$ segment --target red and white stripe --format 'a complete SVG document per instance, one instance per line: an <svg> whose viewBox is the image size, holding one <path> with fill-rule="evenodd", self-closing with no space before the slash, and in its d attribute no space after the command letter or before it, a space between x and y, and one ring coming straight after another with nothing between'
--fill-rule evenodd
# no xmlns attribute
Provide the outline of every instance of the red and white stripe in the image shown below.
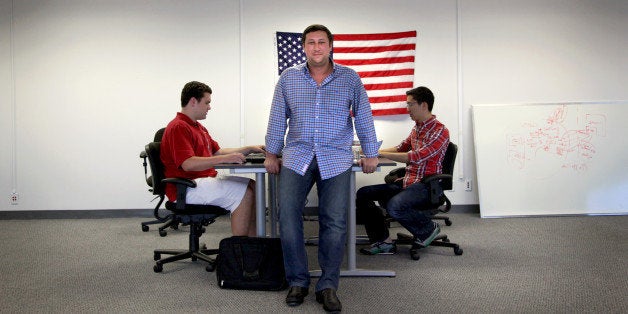
<svg viewBox="0 0 628 314"><path fill-rule="evenodd" d="M358 73L367 91L374 115L406 114L406 96L405 92L413 87L415 62L416 31L374 34L334 34L333 55L334 62L350 67Z"/></svg>

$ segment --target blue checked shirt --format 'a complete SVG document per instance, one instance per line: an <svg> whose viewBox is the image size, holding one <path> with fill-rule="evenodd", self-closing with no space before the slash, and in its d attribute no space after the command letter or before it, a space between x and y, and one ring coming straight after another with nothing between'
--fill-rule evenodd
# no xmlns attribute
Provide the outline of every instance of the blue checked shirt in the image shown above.
<svg viewBox="0 0 628 314"><path fill-rule="evenodd" d="M282 155L282 165L298 173L303 175L315 156L316 157L322 179L327 179L342 173L352 166L353 156L351 149L354 123L365 157L377 157L379 147L376 136L370 104L364 87L357 73L350 68L334 63L332 72L319 87L311 76L305 62L287 69L281 75L275 88L265 142L267 151L273 154ZM354 117L350 116L353 110Z"/></svg>

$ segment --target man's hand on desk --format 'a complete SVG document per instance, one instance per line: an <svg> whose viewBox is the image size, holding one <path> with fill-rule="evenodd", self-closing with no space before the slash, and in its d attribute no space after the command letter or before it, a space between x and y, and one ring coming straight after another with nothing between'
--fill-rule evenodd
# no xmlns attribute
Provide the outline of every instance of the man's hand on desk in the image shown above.
<svg viewBox="0 0 628 314"><path fill-rule="evenodd" d="M361 158L358 162L358 163L362 168L363 173L374 173L377 168L379 161L377 157L374 157L370 158Z"/></svg>
<svg viewBox="0 0 628 314"><path fill-rule="evenodd" d="M267 152L264 164L265 167L267 172L273 174L278 174L280 170L281 164L281 160L276 156L278 155L272 154Z"/></svg>
<svg viewBox="0 0 628 314"><path fill-rule="evenodd" d="M242 152L246 155L253 153L265 153L265 146L263 145L251 145L253 146L249 146L243 147L244 152Z"/></svg>
<svg viewBox="0 0 628 314"><path fill-rule="evenodd" d="M231 153L229 154L222 155L220 156L223 160L220 162L223 163L243 164L246 160L244 154L240 153Z"/></svg>

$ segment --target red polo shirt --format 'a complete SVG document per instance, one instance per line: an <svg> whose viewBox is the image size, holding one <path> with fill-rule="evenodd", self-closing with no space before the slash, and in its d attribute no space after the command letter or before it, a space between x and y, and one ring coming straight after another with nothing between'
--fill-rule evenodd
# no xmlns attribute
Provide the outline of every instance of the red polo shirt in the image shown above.
<svg viewBox="0 0 628 314"><path fill-rule="evenodd" d="M179 112L176 116L167 126L162 138L160 156L163 163L166 177L178 177L192 179L204 177L217 177L217 172L213 167L202 171L184 171L181 167L182 163L189 158L194 156L207 157L213 156L214 153L220 149L219 144L211 138L206 128L199 123L192 121L189 117L184 114ZM176 187L169 183L166 187L166 195L170 201L176 201Z"/></svg>

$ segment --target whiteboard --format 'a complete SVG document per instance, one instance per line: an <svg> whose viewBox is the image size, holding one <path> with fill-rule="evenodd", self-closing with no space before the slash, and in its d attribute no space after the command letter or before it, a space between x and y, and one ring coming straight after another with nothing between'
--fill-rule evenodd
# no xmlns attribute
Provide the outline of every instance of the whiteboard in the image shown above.
<svg viewBox="0 0 628 314"><path fill-rule="evenodd" d="M587 214L628 214L628 102L616 103L569 103L502 105L472 105L473 130L476 158L477 179L481 217Z"/></svg>

